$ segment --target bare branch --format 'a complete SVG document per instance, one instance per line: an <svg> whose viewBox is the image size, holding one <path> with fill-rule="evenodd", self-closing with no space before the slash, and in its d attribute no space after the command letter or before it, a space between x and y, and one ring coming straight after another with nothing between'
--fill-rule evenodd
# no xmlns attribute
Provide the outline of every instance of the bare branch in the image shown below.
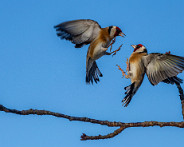
<svg viewBox="0 0 184 147"><path fill-rule="evenodd" d="M60 113L53 112L45 110L41 110L33 109L18 111L20 110L6 108L5 106L1 105L0 106L0 111L4 111L4 112L17 114L22 115L28 115L32 114L37 115L49 115L62 118L65 118L71 121L77 121L88 122L97 124L104 125L111 127L118 127L122 125L122 123L120 122L113 122L98 120L85 117L76 117L67 115Z"/></svg>
<svg viewBox="0 0 184 147"><path fill-rule="evenodd" d="M175 82L176 85L180 94L180 96L179 94L182 106L182 114L184 120L184 93L182 88L180 84L180 83Z"/></svg>
<svg viewBox="0 0 184 147"><path fill-rule="evenodd" d="M181 101L182 107L182 114L184 120L184 100Z"/></svg>
<svg viewBox="0 0 184 147"><path fill-rule="evenodd" d="M105 125L109 127L120 127L112 133L102 136L103 135L93 136L88 136L85 134L84 133L81 137L81 140L94 140L111 138L117 135L123 131L124 129L132 127L143 127L158 126L162 127L169 126L181 128L184 128L184 121L180 122L160 122L154 121L136 122L132 123L114 122L93 119L86 117L76 117L54 112L45 110L41 110L33 109L25 110L19 111L21 110L11 109L7 108L2 105L0 105L0 111L3 111L7 113L10 113L22 115L28 115L32 114L37 115L49 115L61 118L65 118L71 121L77 121L88 122L96 124ZM183 108L184 106L184 101L182 104Z"/></svg>
<svg viewBox="0 0 184 147"><path fill-rule="evenodd" d="M120 133L125 129L125 127L121 127L119 128L112 133L110 133L106 135L102 136L103 135L93 136L87 136L87 135L83 133L82 137L81 135L81 140L93 140L106 139L112 138L119 134Z"/></svg>

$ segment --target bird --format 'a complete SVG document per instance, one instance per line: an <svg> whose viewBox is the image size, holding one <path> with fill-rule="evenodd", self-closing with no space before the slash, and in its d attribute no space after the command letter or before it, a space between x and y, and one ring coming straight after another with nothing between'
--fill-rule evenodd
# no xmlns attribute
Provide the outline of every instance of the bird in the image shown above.
<svg viewBox="0 0 184 147"><path fill-rule="evenodd" d="M110 47L111 46L111 47L110 51L111 51L112 47L112 44L116 43L115 42L115 37L120 36L124 37L126 36L119 27L115 26L110 26L105 28L101 28L101 26L96 21L89 19L81 19L77 20L73 20L64 22L59 24L53 27L56 29L57 35L59 38L64 39L71 41L74 45L75 43L75 48L80 48L85 45L90 44L88 48L86 60L86 83L92 83L92 85L94 80L96 84L99 80L100 79L98 78L103 76L96 63L96 60L100 58L104 55L107 55L116 54L117 51L119 51L122 45L116 50L112 52L111 52L107 52L109 46Z"/></svg>
<svg viewBox="0 0 184 147"><path fill-rule="evenodd" d="M154 86L161 82L163 82L169 84L176 85L179 91L180 95L180 99L184 102L184 97L183 90L180 84L184 81L178 77L176 76L184 70L184 57L174 55L170 54L170 51L165 53L166 54L156 53L150 53L149 55L145 46L141 44L137 44L139 45L131 45L134 49L133 53L131 55L127 60L126 65L127 63L127 70L126 68L127 74L123 70L119 65L117 65L119 70L121 70L123 77L124 77L131 80L131 85L128 86L124 88L126 90L125 95L126 95L122 101L124 106L127 107L129 104L132 98L135 94L141 85L143 81L145 74L146 74L150 83Z"/></svg>

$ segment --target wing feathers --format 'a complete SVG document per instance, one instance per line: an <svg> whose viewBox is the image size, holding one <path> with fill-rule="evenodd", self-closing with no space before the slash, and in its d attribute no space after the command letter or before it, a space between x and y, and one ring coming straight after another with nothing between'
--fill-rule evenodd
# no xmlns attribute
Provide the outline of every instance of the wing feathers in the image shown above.
<svg viewBox="0 0 184 147"><path fill-rule="evenodd" d="M75 44L77 48L81 47L86 44L88 44L94 40L97 37L101 27L100 26L97 22L89 19L82 19L80 20L76 20L65 22L55 26L57 32L57 36L61 38L61 39L65 39L70 41Z"/></svg>
<svg viewBox="0 0 184 147"><path fill-rule="evenodd" d="M143 57L143 62L146 68L146 73L151 84L155 85L164 80L170 77L172 77L176 76L184 70L184 58L182 57L169 54L162 54L154 53Z"/></svg>

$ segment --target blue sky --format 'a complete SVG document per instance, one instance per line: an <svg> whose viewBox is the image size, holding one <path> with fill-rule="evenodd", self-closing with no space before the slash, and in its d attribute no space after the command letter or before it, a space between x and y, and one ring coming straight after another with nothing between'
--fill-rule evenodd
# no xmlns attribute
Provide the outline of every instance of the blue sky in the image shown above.
<svg viewBox="0 0 184 147"><path fill-rule="evenodd" d="M147 121L182 121L181 111L181 107L178 90L175 86L162 83L153 87L146 77L142 85L127 108L122 107L121 101L124 96L124 87L130 84L130 80L122 79L121 72L117 70L116 64L119 64L125 70L126 60L131 54L133 50L130 45L140 43L145 45L150 53L155 52L165 53L169 50L173 54L184 56L183 42L184 26L184 0L156 0L152 1L142 0L97 1L97 0L90 1L82 0L78 1L66 0L56 0L52 1L46 0L34 0L30 1L20 0L1 0L0 5L0 71L0 103L8 107L21 110L32 108L49 110L75 116L84 116L104 120L128 122ZM106 134L111 132L115 129L89 123L77 122L69 122L68 120L47 116L20 116L1 112L0 138L1 146L6 147L34 147L56 147L61 146L74 147L78 146L82 147L91 146L101 147L128 146L133 147L137 146L144 147L151 146L164 147L183 146L183 129L169 127L161 128L157 127L143 128L129 128L116 137L108 140L90 141L80 141L80 135L83 133L90 135ZM104 76L101 80L99 84L90 85L86 85L85 80L85 68L86 56L88 45L80 49L75 49L73 44L65 40L61 40L57 37L53 26L65 21L84 18L96 20L103 27L114 25L119 26L127 36L124 38L118 37L114 49L118 48L121 43L125 44L115 57L105 56L98 60L97 63ZM183 73L178 76L183 79Z"/></svg>

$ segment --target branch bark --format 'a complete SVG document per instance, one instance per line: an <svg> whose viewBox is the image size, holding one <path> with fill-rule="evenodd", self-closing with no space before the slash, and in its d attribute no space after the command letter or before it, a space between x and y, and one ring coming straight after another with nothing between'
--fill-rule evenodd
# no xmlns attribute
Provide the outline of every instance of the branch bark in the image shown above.
<svg viewBox="0 0 184 147"><path fill-rule="evenodd" d="M182 107L182 111L183 121L184 119L184 100L181 101Z"/></svg>
<svg viewBox="0 0 184 147"><path fill-rule="evenodd" d="M91 136L87 136L87 135L83 133L82 137L81 135L81 140L91 140L106 139L115 137L117 135L127 128L134 127L144 127L157 126L164 127L169 126L181 128L184 128L184 121L178 122L160 122L154 121L136 122L131 123L117 122L112 122L105 120L98 120L86 117L79 117L71 116L60 113L58 113L46 110L39 110L35 109L21 110L11 109L6 107L2 105L0 105L0 111L3 111L7 113L10 113L22 115L28 115L32 114L37 115L49 115L61 118L63 118L67 119L71 121L77 121L88 122L96 124L105 125L109 127L119 127L115 131L106 135Z"/></svg>
<svg viewBox="0 0 184 147"><path fill-rule="evenodd" d="M93 136L87 136L84 132L83 135L81 136L81 140L92 140L107 139L112 138L116 136L122 132L125 128L124 126L119 128L113 132L106 135L101 136L103 135Z"/></svg>

